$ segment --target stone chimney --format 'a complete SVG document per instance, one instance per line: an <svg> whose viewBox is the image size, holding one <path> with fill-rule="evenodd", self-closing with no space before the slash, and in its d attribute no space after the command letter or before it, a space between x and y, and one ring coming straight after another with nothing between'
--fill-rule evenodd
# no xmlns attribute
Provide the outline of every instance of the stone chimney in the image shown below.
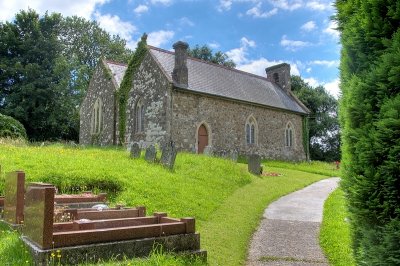
<svg viewBox="0 0 400 266"><path fill-rule="evenodd" d="M290 69L290 65L286 63L276 65L266 68L267 80L268 80L277 84L283 89L287 92L292 90L291 89L291 82Z"/></svg>
<svg viewBox="0 0 400 266"><path fill-rule="evenodd" d="M188 78L187 57L187 50L189 46L186 42L178 41L172 46L175 50L175 65L173 70L172 75L173 80L176 85L183 87L187 87L188 85Z"/></svg>

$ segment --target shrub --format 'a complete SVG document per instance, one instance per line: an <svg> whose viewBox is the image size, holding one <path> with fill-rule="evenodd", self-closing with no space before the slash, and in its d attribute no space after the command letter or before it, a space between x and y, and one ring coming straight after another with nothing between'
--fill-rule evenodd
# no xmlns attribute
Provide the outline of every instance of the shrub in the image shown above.
<svg viewBox="0 0 400 266"><path fill-rule="evenodd" d="M24 127L20 122L9 116L4 115L0 113L0 138L8 138L6 137L13 138L21 138L26 139L27 135Z"/></svg>

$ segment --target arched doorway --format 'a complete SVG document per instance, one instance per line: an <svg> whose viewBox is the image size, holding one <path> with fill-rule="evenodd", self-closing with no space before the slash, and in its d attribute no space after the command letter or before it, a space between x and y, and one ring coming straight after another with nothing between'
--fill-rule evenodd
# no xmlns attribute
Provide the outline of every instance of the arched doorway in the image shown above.
<svg viewBox="0 0 400 266"><path fill-rule="evenodd" d="M198 132L198 153L200 154L204 152L204 148L208 145L208 133L206 128L204 124L203 124L199 127Z"/></svg>

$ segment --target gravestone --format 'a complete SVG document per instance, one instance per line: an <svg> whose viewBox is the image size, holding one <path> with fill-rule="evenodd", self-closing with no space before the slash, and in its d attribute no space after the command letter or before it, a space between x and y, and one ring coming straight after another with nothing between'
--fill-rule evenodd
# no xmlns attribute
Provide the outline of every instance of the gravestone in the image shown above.
<svg viewBox="0 0 400 266"><path fill-rule="evenodd" d="M5 178L4 189L5 193L4 202L4 208L3 212L4 221L11 224L21 224L24 219L24 193L25 177L25 173L21 171L17 171L15 172L11 172L7 174Z"/></svg>
<svg viewBox="0 0 400 266"><path fill-rule="evenodd" d="M248 171L253 174L258 175L262 174L261 159L261 157L257 154L252 154L248 156Z"/></svg>
<svg viewBox="0 0 400 266"><path fill-rule="evenodd" d="M203 154L207 156L211 156L213 155L213 151L212 146L207 145L204 149L203 153L205 153Z"/></svg>
<svg viewBox="0 0 400 266"><path fill-rule="evenodd" d="M151 146L147 147L145 154L145 159L147 162L151 162L151 163L155 162L156 156L156 149L154 145L149 145Z"/></svg>
<svg viewBox="0 0 400 266"><path fill-rule="evenodd" d="M175 145L176 144L172 141L170 141L163 147L162 151L161 160L161 164L166 167L170 169L173 169L175 160L176 159L177 151Z"/></svg>
<svg viewBox="0 0 400 266"><path fill-rule="evenodd" d="M135 142L134 142L131 147L130 153L130 157L133 158L139 158L141 154L141 149L139 143Z"/></svg>
<svg viewBox="0 0 400 266"><path fill-rule="evenodd" d="M230 159L235 162L237 162L238 158L238 151L236 150L232 150L234 151L231 151L230 155Z"/></svg>

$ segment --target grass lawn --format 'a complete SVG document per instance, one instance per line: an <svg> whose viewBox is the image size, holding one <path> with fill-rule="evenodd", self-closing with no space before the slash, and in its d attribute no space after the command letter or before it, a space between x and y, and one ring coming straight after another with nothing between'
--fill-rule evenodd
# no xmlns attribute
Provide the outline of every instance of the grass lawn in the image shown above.
<svg viewBox="0 0 400 266"><path fill-rule="evenodd" d="M277 167L296 170L301 171L312 173L319 174L331 177L334 177L341 176L341 171L340 169L336 169L336 167L335 163L330 163L318 161L304 162L298 162L290 163L282 161L268 160L264 161L264 163L266 167L265 170L269 172L268 167Z"/></svg>
<svg viewBox="0 0 400 266"><path fill-rule="evenodd" d="M3 194L3 184L4 172L20 169L25 170L28 181L41 181L56 184L61 192L71 193L89 189L108 192L111 196L111 203L123 203L130 206L145 205L149 213L156 211L164 211L174 217L192 216L196 218L196 229L201 233L202 248L208 251L210 265L241 265L245 261L248 244L252 234L258 225L264 209L271 202L279 197L326 177L322 175L307 173L290 169L289 164L279 166L284 168L271 167L270 163L265 171L278 172L283 176L256 177L247 172L247 166L222 159L183 153L178 154L174 170L170 171L157 164L152 165L141 159L130 159L127 152L119 148L76 148L59 145L43 146L18 146L0 144L0 163L2 172L0 176L0 194ZM20 265L30 261L21 245L17 234L1 228L3 232L0 236L0 261L14 265ZM122 264L149 265L186 265L189 261L166 254L155 253L147 260L126 260ZM112 261L102 265L120 265L121 262ZM198 260L189 264L202 264Z"/></svg>
<svg viewBox="0 0 400 266"><path fill-rule="evenodd" d="M355 265L355 263L351 246L350 230L348 222L346 222L347 212L345 205L345 200L343 191L339 188L330 194L324 205L323 221L322 223L320 235L320 244L329 261L332 266L350 266Z"/></svg>

